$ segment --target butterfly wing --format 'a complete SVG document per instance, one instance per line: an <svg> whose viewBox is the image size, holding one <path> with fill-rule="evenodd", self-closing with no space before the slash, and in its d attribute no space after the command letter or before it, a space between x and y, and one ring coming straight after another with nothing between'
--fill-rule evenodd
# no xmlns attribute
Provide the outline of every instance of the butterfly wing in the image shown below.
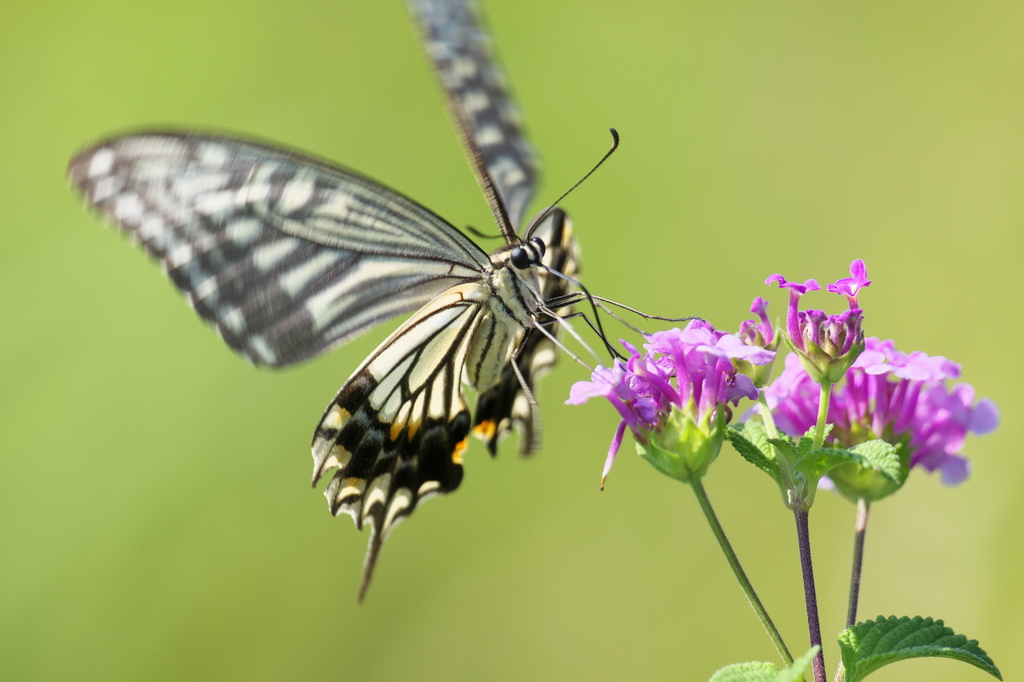
<svg viewBox="0 0 1024 682"><path fill-rule="evenodd" d="M104 141L73 158L68 175L87 201L119 225L161 262L166 272L201 317L213 323L227 344L257 365L282 366L307 359L348 340L387 318L414 310L445 289L463 282L477 280L488 263L488 255L450 224L404 196L358 174L309 157L243 139L198 134L146 133Z"/></svg>
<svg viewBox="0 0 1024 682"><path fill-rule="evenodd" d="M470 430L470 416L462 385L463 370L477 334L488 315L487 300L492 294L485 281L460 285L441 294L414 315L378 347L337 393L316 430L312 445L314 461L313 485L326 473L334 472L325 494L332 514L349 513L359 528L369 523L371 532L359 599L364 595L384 539L396 523L408 516L422 499L456 490L462 478L461 456Z"/></svg>
<svg viewBox="0 0 1024 682"><path fill-rule="evenodd" d="M504 77L491 54L489 37L481 26L475 5L461 0L410 0L410 7L420 26L426 52L433 63L462 142L493 213L507 240L514 243L514 227L521 223L534 188L537 162L534 152L522 133L519 113L506 91ZM506 224L501 214L507 216Z"/></svg>

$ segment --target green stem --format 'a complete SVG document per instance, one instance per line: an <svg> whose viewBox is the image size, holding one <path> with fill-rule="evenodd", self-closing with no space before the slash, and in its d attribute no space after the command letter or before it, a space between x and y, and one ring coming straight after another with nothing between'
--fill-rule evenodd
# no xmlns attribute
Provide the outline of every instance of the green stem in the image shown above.
<svg viewBox="0 0 1024 682"><path fill-rule="evenodd" d="M821 448L824 438L827 416L833 384L825 382L821 385L821 389L816 427L813 443L813 449Z"/></svg>
<svg viewBox="0 0 1024 682"><path fill-rule="evenodd" d="M711 528L751 607L761 622L767 633L786 665L792 664L793 658L785 644L781 635L762 604L744 571L719 522L704 488L700 478L696 477L688 481Z"/></svg>
<svg viewBox="0 0 1024 682"><path fill-rule="evenodd" d="M773 439L779 438L779 433L775 424L772 412L769 408L764 392L760 391L758 398L761 408L759 413L765 426L768 437Z"/></svg>

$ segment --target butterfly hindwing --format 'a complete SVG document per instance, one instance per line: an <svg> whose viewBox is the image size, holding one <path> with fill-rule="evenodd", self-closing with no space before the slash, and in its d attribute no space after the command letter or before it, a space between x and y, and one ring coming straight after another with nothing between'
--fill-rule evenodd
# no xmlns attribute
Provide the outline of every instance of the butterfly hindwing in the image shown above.
<svg viewBox="0 0 1024 682"><path fill-rule="evenodd" d="M455 490L463 478L462 455L470 429L470 415L462 384L481 381L489 387L496 379L488 378L506 364L511 340L523 323L520 309L514 317L504 314L505 304L497 302L490 281L455 286L428 303L381 345L342 387L318 424L312 444L314 463L313 485L325 474L334 472L325 494L333 514L349 513L359 528L369 523L371 534L360 598L368 585L381 545L395 524L410 514L422 499Z"/></svg>

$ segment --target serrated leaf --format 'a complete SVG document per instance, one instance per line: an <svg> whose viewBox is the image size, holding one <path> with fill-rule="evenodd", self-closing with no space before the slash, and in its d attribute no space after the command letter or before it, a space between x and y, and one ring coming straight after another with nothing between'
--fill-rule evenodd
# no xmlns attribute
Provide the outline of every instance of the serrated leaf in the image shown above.
<svg viewBox="0 0 1024 682"><path fill-rule="evenodd" d="M801 453L801 457L796 464L796 468L810 478L816 480L838 466L851 463L877 472L889 481L898 482L900 475L900 460L895 446L880 440L874 440L859 444L850 449L836 448L821 448Z"/></svg>
<svg viewBox="0 0 1024 682"><path fill-rule="evenodd" d="M779 672L778 668L774 664L761 662L749 662L728 665L715 672L708 682L776 682Z"/></svg>
<svg viewBox="0 0 1024 682"><path fill-rule="evenodd" d="M877 471L892 481L899 481L901 476L901 462L897 446L880 439L859 443L850 450L864 459L865 465Z"/></svg>
<svg viewBox="0 0 1024 682"><path fill-rule="evenodd" d="M840 633L839 642L847 682L858 682L872 672L890 663L913 658L926 657L950 658L971 664L1002 680L1001 674L993 662L975 640L968 640L965 636L956 634L940 620L918 617L879 617L874 620L860 623Z"/></svg>
<svg viewBox="0 0 1024 682"><path fill-rule="evenodd" d="M815 646L784 670L779 670L777 666L771 663L761 662L752 662L733 664L720 669L711 677L709 682L802 682L804 674L810 666L820 647Z"/></svg>
<svg viewBox="0 0 1024 682"><path fill-rule="evenodd" d="M801 441L805 439L810 442L813 442L817 430L817 426L812 426L805 432L801 438ZM824 429L824 434L822 438L822 441L826 440L830 434L834 426L832 423L826 423Z"/></svg>
<svg viewBox="0 0 1024 682"><path fill-rule="evenodd" d="M778 481L778 467L771 452L771 447L762 424L751 422L728 428L727 434L733 446L742 457Z"/></svg>
<svg viewBox="0 0 1024 682"><path fill-rule="evenodd" d="M801 453L801 457L797 461L795 465L796 469L812 480L817 481L831 469L837 466L851 462L860 462L860 458L850 451L842 448L829 448L825 447Z"/></svg>

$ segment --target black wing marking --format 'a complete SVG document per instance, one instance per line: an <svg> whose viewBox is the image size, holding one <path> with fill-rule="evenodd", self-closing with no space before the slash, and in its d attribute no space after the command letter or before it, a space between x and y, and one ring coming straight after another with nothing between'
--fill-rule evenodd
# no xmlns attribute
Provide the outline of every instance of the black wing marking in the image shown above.
<svg viewBox="0 0 1024 682"><path fill-rule="evenodd" d="M499 441L516 426L521 427L520 450L525 456L539 448L541 441L540 417L535 405L531 405L510 362L504 369L498 385L479 393L474 414L473 434L485 441L492 456L496 454ZM580 256L578 243L572 232L571 222L563 210L555 208L537 228L535 234L545 242L546 248L543 263L548 267L575 279L578 275ZM520 373L534 393L539 378L550 370L556 361L556 346L547 336L535 330L528 330L519 335L528 334L517 361ZM536 270L543 300L548 301L569 293L570 285L566 280L551 275L541 270ZM558 330L557 323L550 331L557 336ZM568 314L570 310L566 309L560 314Z"/></svg>
<svg viewBox="0 0 1024 682"><path fill-rule="evenodd" d="M485 282L460 285L438 296L387 338L342 387L325 412L313 437L314 485L327 473L335 472L325 492L332 515L351 514L358 528L369 522L371 533L359 598L364 597L381 547L391 529L427 497L454 491L462 480L462 455L471 424L461 380L469 349L485 313L485 300L491 294Z"/></svg>
<svg viewBox="0 0 1024 682"><path fill-rule="evenodd" d="M299 154L241 139L198 134L148 133L114 138L82 152L69 163L69 176L88 202L117 223L161 261L168 275L200 316L214 324L226 342L256 365L282 366L307 359L348 340L387 318L414 310L445 289L461 282L476 280L489 261L486 253L444 220L408 198L358 174Z"/></svg>
<svg viewBox="0 0 1024 682"><path fill-rule="evenodd" d="M492 57L489 37L480 25L475 7L466 1L410 0L410 5L420 24L427 53L433 62L468 155L486 195L490 193L484 173L490 178L511 224L509 230L520 224L534 187L537 162L534 152L522 134L520 116L506 90L505 79ZM488 196L489 203L503 231L492 197ZM507 241L516 241L513 235L506 234Z"/></svg>

